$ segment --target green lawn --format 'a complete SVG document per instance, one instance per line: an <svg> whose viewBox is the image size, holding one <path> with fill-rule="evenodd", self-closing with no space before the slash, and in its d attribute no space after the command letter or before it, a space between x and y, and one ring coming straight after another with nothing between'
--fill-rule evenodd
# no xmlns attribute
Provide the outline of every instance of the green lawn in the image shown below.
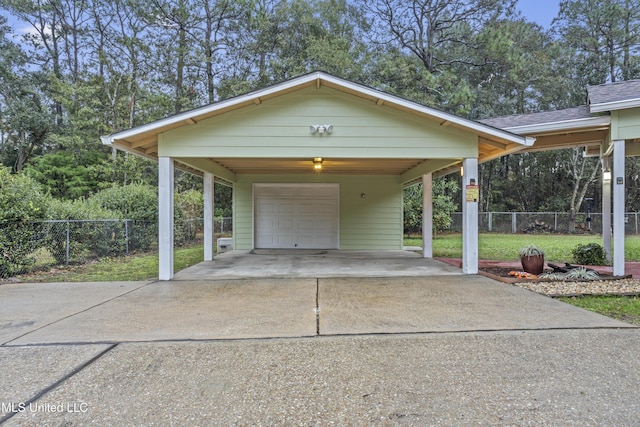
<svg viewBox="0 0 640 427"><path fill-rule="evenodd" d="M112 258L104 258L96 262L65 268L56 269L45 272L39 272L21 277L21 281L42 282L75 282L84 281L91 282L114 281L128 281L151 280L156 279L158 275L158 255L154 253L135 256ZM198 263L203 260L203 244L186 248L177 248L175 252L174 269L177 271Z"/></svg>
<svg viewBox="0 0 640 427"><path fill-rule="evenodd" d="M602 245L602 237L598 235L560 235L548 234L540 235L518 234L504 234L484 233L479 235L479 258L489 260L517 261L519 249L528 244L534 244L544 250L546 260L559 262L572 261L572 250L579 244L597 243ZM433 240L433 256L440 257L460 258L462 254L462 238L460 233L435 236ZM627 236L625 240L625 256L627 261L640 261L640 236ZM405 238L405 246L422 246L422 238Z"/></svg>
<svg viewBox="0 0 640 427"><path fill-rule="evenodd" d="M584 297L558 298L561 301L626 322L638 325L640 325L640 297L634 297L600 296L586 296Z"/></svg>

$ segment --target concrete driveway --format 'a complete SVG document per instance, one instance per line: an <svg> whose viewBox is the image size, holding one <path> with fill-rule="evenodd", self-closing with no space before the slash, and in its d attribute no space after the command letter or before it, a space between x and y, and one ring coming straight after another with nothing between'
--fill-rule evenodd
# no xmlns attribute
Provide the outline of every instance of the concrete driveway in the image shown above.
<svg viewBox="0 0 640 427"><path fill-rule="evenodd" d="M10 425L254 425L490 425L635 425L640 418L637 390L640 383L640 334L637 328L527 291L479 276L448 274L424 277L308 277L195 280L187 279L163 282L23 284L0 285L0 368L3 374L0 384L0 421Z"/></svg>

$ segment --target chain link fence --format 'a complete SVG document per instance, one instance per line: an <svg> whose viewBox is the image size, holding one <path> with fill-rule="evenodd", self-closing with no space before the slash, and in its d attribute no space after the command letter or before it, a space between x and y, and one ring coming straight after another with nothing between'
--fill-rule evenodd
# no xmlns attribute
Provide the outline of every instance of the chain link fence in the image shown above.
<svg viewBox="0 0 640 427"><path fill-rule="evenodd" d="M152 252L157 250L158 228L157 223L129 220L50 220L40 222L10 221L0 222L0 278L6 278L19 274L50 267L85 263L91 260L106 257L126 256L142 252ZM202 218L176 221L174 233L175 245L180 246L195 244L202 242L204 223ZM217 236L230 236L233 230L231 218L214 218L214 230Z"/></svg>
<svg viewBox="0 0 640 427"><path fill-rule="evenodd" d="M577 215L575 221L571 221L569 213L561 212L481 212L478 219L480 232L511 233L587 233L602 234L602 213L591 213L588 217L583 213ZM638 212L630 212L625 214L625 235L640 234L640 216ZM452 224L448 230L460 232L462 228L462 212L452 213Z"/></svg>

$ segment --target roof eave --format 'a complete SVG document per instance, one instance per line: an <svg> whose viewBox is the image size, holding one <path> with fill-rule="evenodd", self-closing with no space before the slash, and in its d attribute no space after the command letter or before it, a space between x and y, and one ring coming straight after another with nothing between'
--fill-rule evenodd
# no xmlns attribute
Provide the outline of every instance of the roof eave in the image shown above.
<svg viewBox="0 0 640 427"><path fill-rule="evenodd" d="M590 104L590 112L593 113L613 111L625 109L636 108L640 107L640 98L631 99L611 102L600 103Z"/></svg>
<svg viewBox="0 0 640 427"><path fill-rule="evenodd" d="M555 122L527 125L508 127L504 130L520 135L536 135L561 131L575 130L605 126L609 126L611 122L611 116L598 116L600 117L595 117L580 119L575 119Z"/></svg>

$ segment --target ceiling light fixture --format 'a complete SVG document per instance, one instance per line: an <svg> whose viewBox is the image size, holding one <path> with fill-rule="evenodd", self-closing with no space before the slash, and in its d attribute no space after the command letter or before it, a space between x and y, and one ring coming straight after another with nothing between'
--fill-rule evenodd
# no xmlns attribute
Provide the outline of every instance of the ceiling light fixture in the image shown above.
<svg viewBox="0 0 640 427"><path fill-rule="evenodd" d="M323 162L323 158L319 157L314 157L316 158L313 158L314 171L316 172L320 172L321 171Z"/></svg>

